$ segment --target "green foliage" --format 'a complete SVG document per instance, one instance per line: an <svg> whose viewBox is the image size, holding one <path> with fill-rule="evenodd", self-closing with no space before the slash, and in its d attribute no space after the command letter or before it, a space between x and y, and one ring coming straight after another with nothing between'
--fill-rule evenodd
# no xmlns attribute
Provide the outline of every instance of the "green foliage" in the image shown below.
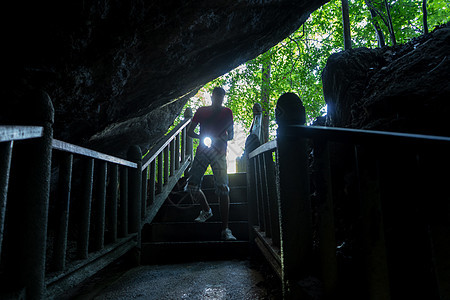
<svg viewBox="0 0 450 300"><path fill-rule="evenodd" d="M232 109L235 120L247 130L251 127L253 104L261 101L262 70L264 65L271 65L271 70L269 104L267 108L270 113L270 134L275 134L274 110L278 97L285 92L293 92L300 96L306 108L307 122L310 123L324 113L325 103L323 97L321 74L328 58L331 54L343 50L343 32L341 6L341 0L332 0L314 12L302 27L268 51L205 85L193 99L187 104L195 111L198 106L206 105L208 96L215 86L223 86L227 91L226 106ZM422 16L422 1L413 1L409 0L397 1L389 1L393 23L393 27L398 43L404 43L421 34L423 29ZM362 47L377 48L377 40L370 13L364 0L349 0L352 43L353 48ZM428 0L428 23L430 29L449 20L450 0ZM391 45L386 23L387 18L383 0L371 0L378 13L376 19L384 33L387 45Z"/></svg>

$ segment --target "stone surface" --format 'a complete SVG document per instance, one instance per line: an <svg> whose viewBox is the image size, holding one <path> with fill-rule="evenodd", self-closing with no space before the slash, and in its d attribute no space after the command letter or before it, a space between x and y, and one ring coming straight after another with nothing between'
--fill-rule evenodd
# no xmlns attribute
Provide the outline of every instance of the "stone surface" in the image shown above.
<svg viewBox="0 0 450 300"><path fill-rule="evenodd" d="M335 126L442 135L450 136L450 129L444 116L450 114L450 25L447 24L427 35L418 37L403 45L373 49L360 48L338 53L331 56L323 73L324 96L328 106L328 114L327 121L329 125Z"/></svg>
<svg viewBox="0 0 450 300"><path fill-rule="evenodd" d="M141 266L130 270L125 273L115 280L107 280L99 281L94 284L87 283L70 292L60 296L61 299L191 299L279 299L279 289L273 289L275 280L264 273L260 266L254 266L247 261L230 260L232 261L217 261L195 262L181 264L163 265Z"/></svg>
<svg viewBox="0 0 450 300"><path fill-rule="evenodd" d="M307 18L312 11L327 1L259 0L234 1L227 0L213 1L199 0L157 1L86 0L82 1L9 2L3 9L9 13L1 20L5 66L2 70L3 86L0 91L6 105L0 114L0 123L13 123L18 110L24 109L18 100L24 91L31 89L43 89L50 95L55 107L55 135L58 139L94 147L110 153L123 154L130 144L138 144L146 148L165 132L188 99L204 84L270 48L299 27Z"/></svg>

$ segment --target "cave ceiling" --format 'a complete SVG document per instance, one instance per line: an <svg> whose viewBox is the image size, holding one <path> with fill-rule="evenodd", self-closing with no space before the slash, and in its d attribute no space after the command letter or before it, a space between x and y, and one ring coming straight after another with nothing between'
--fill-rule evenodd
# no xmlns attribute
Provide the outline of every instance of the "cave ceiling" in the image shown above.
<svg viewBox="0 0 450 300"><path fill-rule="evenodd" d="M265 0L227 0L206 1L202 0L167 1L80 0L76 1L55 1L13 2L3 7L6 17L2 19L2 28L6 51L3 70L9 79L3 81L2 96L5 107L0 115L3 123L13 123L19 119L16 115L22 100L29 90L44 90L51 97L55 110L55 137L67 141L93 147L109 153L122 154L127 146L135 143L146 149L166 131L189 98L203 85L272 47L300 27L312 12L327 1L321 0Z"/></svg>

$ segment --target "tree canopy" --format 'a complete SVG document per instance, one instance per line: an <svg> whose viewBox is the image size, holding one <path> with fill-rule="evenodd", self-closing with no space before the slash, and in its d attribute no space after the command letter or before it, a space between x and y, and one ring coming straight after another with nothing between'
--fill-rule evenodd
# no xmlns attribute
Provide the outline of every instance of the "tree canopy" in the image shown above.
<svg viewBox="0 0 450 300"><path fill-rule="evenodd" d="M199 92L187 105L194 109L205 102L205 96L216 86L223 86L227 91L227 101L225 105L233 110L236 122L240 123L245 130L249 130L252 120L252 107L254 103L261 102L262 93L263 71L265 65L266 73L268 65L270 72L270 82L268 88L268 102L261 105L269 112L269 123L271 135L275 133L274 110L277 98L284 92L293 92L299 95L305 105L308 124L325 113L326 108L322 90L321 73L329 56L336 52L342 51L344 47L341 0L332 0L311 14L308 20L296 31L266 52L240 66L205 85ZM428 24L431 30L436 26L449 21L450 0L437 0L419 1L405 0L401 1L371 0L349 0L349 15L351 35L351 43L353 48L362 47L374 48L378 46L378 40L375 26L378 26L380 32L385 38L386 45L391 46L395 43L404 43L422 34L424 30L423 21L423 3L427 8L427 16ZM390 13L395 41L390 38L388 10Z"/></svg>

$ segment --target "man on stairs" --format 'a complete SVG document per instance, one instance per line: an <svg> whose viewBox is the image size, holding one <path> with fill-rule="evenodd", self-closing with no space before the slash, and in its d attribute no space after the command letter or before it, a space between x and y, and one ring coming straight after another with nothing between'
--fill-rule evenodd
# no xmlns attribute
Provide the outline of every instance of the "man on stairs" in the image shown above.
<svg viewBox="0 0 450 300"><path fill-rule="evenodd" d="M204 222L213 215L210 207L204 194L200 188L203 177L208 165L211 165L214 177L215 187L215 193L219 198L222 227L221 236L223 240L231 241L236 240L228 226L229 204L229 192L226 157L227 141L233 139L234 134L233 129L233 118L232 111L228 108L222 106L225 94L225 90L220 87L215 87L211 95L212 105L199 108L194 115L187 133L189 137L196 138L200 140L193 163L189 172L189 176L187 188L193 198L200 203L202 210L195 221L200 222ZM200 124L200 131L198 135L194 129Z"/></svg>

